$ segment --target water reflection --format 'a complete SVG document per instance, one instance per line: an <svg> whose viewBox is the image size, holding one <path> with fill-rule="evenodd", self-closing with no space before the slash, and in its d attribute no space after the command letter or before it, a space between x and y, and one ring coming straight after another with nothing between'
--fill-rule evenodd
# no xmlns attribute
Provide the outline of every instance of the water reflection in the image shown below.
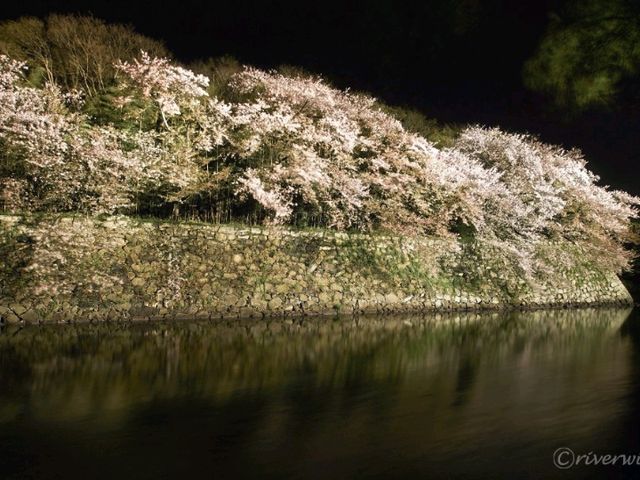
<svg viewBox="0 0 640 480"><path fill-rule="evenodd" d="M242 476L325 478L381 477L504 474L558 475L551 462L551 452L560 445L577 450L625 453L638 444L637 430L638 420L640 347L637 320L628 310L567 310L512 313L324 319L286 321L203 322L12 327L0 332L0 473L5 478L33 475L48 478L126 478ZM602 470L574 470L575 476L602 475ZM606 472L625 475L624 469Z"/></svg>

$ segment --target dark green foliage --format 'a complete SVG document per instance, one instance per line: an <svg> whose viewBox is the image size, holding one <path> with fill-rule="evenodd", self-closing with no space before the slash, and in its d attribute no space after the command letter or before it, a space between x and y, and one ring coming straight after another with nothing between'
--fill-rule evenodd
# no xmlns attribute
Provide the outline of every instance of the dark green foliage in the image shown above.
<svg viewBox="0 0 640 480"><path fill-rule="evenodd" d="M301 67L287 64L284 64L277 67L277 72L287 77L299 79L307 79L322 78L323 82L328 85L332 84L320 75L315 74Z"/></svg>
<svg viewBox="0 0 640 480"><path fill-rule="evenodd" d="M209 88L209 95L223 99L228 99L233 92L229 87L229 83L233 75L241 71L243 67L238 60L230 56L224 56L217 58L211 58L194 62L188 65L189 69L196 73L204 75L208 77L210 81Z"/></svg>
<svg viewBox="0 0 640 480"><path fill-rule="evenodd" d="M404 128L409 131L420 135L424 137L435 144L440 147L449 147L453 145L459 133L464 127L457 125L443 124L433 119L427 117L419 111L409 107L391 106L379 102L381 109L395 118L400 121Z"/></svg>
<svg viewBox="0 0 640 480"><path fill-rule="evenodd" d="M551 23L536 53L526 64L524 70L524 82L531 89L550 95L558 105L569 109L582 110L591 107L611 104L625 80L638 74L640 66L640 4L634 0L571 0L560 13L552 16Z"/></svg>

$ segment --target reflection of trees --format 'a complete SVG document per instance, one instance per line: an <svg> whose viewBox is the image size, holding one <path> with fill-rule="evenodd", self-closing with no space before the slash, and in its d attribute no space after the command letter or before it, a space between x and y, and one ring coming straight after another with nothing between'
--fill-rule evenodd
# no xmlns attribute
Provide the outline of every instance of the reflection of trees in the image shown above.
<svg viewBox="0 0 640 480"><path fill-rule="evenodd" d="M631 388L628 398L630 408L628 409L629 415L624 417L621 423L620 436L617 441L624 447L624 452L636 452L640 450L640 431L638 427L640 424L640 395L640 310L636 309L632 313L623 324L620 330L621 335L630 339L633 345L632 356L630 363L632 371L630 384Z"/></svg>
<svg viewBox="0 0 640 480"><path fill-rule="evenodd" d="M380 385L379 392L391 394L402 387L408 376L423 375L425 383L447 392L455 392L453 402L464 402L483 368L506 361L526 364L529 356L548 351L566 351L567 355L593 356L593 363L598 361L597 348L602 336L621 323L627 314L627 310L595 310L563 311L559 310L515 314L499 313L422 316L375 317L363 319L307 319L300 321L254 321L219 323L194 322L176 323L108 324L29 327L14 335L12 330L5 330L0 337L0 389L4 405L27 402L37 412L48 415L83 415L99 412L115 414L130 406L160 399L199 398L218 404L237 400L239 395L281 395L304 416L311 411L318 413L331 392L341 391L340 407L347 413L353 408L352 400ZM378 403L385 405L384 393Z"/></svg>
<svg viewBox="0 0 640 480"><path fill-rule="evenodd" d="M137 478L200 477L205 471L226 478L259 471L262 478L290 476L309 478L323 474L330 467L347 479L371 471L393 472L394 477L421 476L435 467L467 472L478 467L478 454L500 466L506 450L521 469L525 467L534 444L547 461L547 448L562 436L564 442L599 439L617 424L629 369L626 341L617 334L628 310L569 310L520 313L383 317L331 320L216 322L54 325L4 329L0 337L0 443L10 448L0 460L0 472L20 477L52 472L61 477L93 478L92 472L102 472L105 478L130 477L134 471ZM612 433L628 437L634 427L626 425Z"/></svg>

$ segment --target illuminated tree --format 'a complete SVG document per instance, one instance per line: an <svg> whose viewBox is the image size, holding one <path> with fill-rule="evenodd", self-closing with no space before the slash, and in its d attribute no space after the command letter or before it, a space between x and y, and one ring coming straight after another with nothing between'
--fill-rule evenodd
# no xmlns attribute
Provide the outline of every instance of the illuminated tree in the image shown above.
<svg viewBox="0 0 640 480"><path fill-rule="evenodd" d="M142 52L135 60L118 62L111 107L119 118L110 123L96 124L78 105L83 96L50 83L39 89L27 83L24 64L0 55L0 145L2 156L0 182L5 209L75 211L99 213L162 212L228 212L208 218L245 218L262 223L315 225L342 230L378 230L409 235L463 236L493 244L516 259L524 275L533 275L543 267L538 248L550 240L574 243L594 263L618 270L627 267L631 258L623 245L631 239L630 219L637 215L637 198L598 185L580 153L546 145L531 137L476 126L464 130L445 146L437 146L419 134L408 130L373 98L329 87L322 79L311 76L291 76L248 68L230 76L224 101L209 95L208 78Z"/></svg>

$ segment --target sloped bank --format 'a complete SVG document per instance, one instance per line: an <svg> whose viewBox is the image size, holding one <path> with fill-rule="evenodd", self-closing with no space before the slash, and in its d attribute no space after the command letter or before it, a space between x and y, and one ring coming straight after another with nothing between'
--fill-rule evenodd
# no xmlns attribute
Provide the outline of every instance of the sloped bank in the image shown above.
<svg viewBox="0 0 640 480"><path fill-rule="evenodd" d="M247 228L202 224L145 222L125 217L94 218L54 216L5 216L0 216L0 254L3 259L0 274L0 314L6 321L49 321L204 317L293 316L316 314L559 306L632 303L631 297L615 274L599 270L586 262L573 245L553 243L546 246L564 259L540 277L525 278L510 258L491 245L438 238L413 238L314 231Z"/></svg>

